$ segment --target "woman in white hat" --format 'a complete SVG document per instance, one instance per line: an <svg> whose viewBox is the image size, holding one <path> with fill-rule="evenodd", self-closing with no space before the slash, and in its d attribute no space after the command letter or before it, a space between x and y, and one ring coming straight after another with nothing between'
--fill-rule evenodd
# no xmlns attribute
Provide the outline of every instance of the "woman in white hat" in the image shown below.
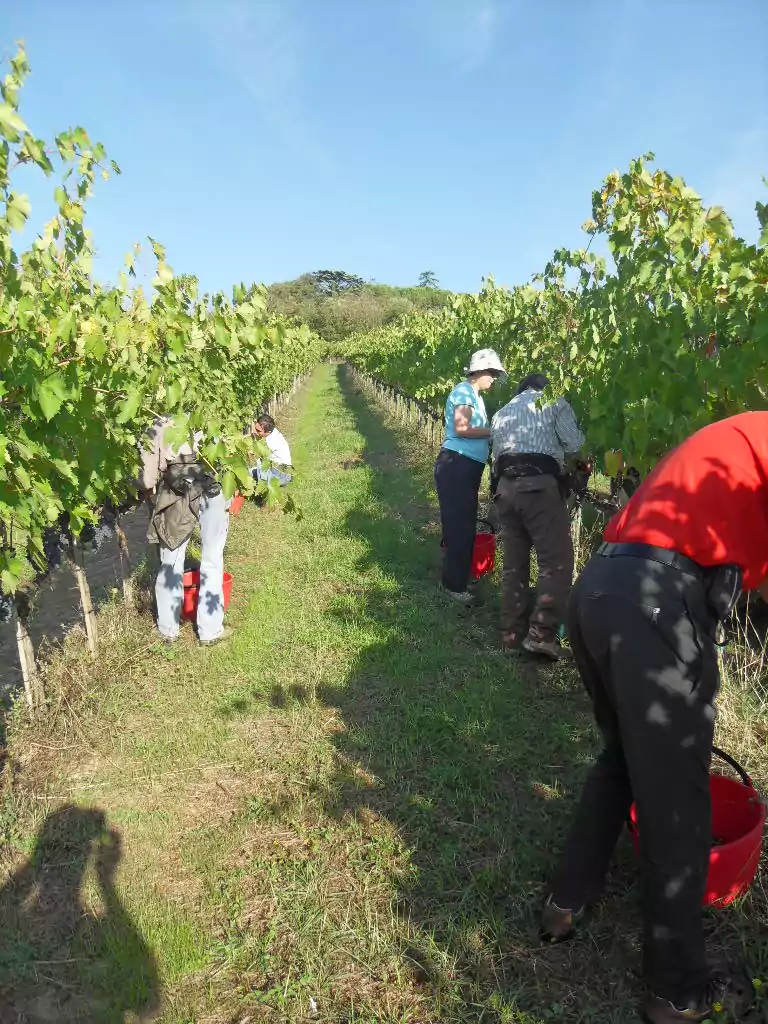
<svg viewBox="0 0 768 1024"><path fill-rule="evenodd" d="M471 604L474 597L467 591L476 527L479 488L484 468L489 456L490 434L489 422L481 392L490 388L498 377L506 375L497 353L491 349L482 349L474 353L466 370L467 378L456 385L448 397L445 407L445 439L435 465L435 479L440 508L444 547L442 587L446 594L461 603Z"/></svg>

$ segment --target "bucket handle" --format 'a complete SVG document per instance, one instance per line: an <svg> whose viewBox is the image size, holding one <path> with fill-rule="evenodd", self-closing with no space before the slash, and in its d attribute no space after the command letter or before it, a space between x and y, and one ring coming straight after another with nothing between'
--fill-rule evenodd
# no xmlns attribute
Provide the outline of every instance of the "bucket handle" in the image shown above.
<svg viewBox="0 0 768 1024"><path fill-rule="evenodd" d="M479 525L483 525L488 527L488 531L493 535L496 535L496 530L492 523L488 519L482 518L478 518L476 526Z"/></svg>
<svg viewBox="0 0 768 1024"><path fill-rule="evenodd" d="M735 759L718 747L713 745L711 752L725 762L737 772L745 786L754 791L754 787L750 777L746 771Z"/></svg>
<svg viewBox="0 0 768 1024"><path fill-rule="evenodd" d="M751 778L746 771L735 759L718 747L713 745L711 752L725 762L737 772L741 779L744 785L754 793L755 791ZM636 830L636 825L628 816L626 824L628 830L633 834Z"/></svg>

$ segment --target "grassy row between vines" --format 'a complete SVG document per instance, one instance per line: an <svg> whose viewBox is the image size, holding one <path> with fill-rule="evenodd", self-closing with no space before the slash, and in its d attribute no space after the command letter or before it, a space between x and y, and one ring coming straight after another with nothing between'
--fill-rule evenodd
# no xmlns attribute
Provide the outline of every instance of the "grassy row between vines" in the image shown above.
<svg viewBox="0 0 768 1024"><path fill-rule="evenodd" d="M723 686L719 697L717 742L741 763L753 766L754 778L763 791L768 793L768 640L765 605L758 599L747 597L729 629L727 645L719 652ZM351 367L351 373L361 391L406 436L405 445L410 444L409 432L414 431L425 449L419 466L427 473L441 445L442 429L425 418L420 420L416 409L410 410L406 401L391 398L362 372ZM611 514L609 498L610 478L595 469L591 477L589 494L583 504L578 527L573 531L576 572L581 570L602 538L602 531ZM487 500L481 504L481 514L493 516L492 504ZM535 551L532 569L535 575Z"/></svg>
<svg viewBox="0 0 768 1024"><path fill-rule="evenodd" d="M75 634L48 666L50 713L35 725L11 718L0 824L0 1020L122 1022L153 1019L168 1024L243 1024L247 1021L541 1023L552 1020L627 1024L640 994L636 871L629 843L623 843L607 895L575 944L543 950L535 938L539 907L572 804L597 746L588 704L572 671L511 663L497 651L497 579L481 585L486 603L473 613L444 604L436 592L439 532L431 474L432 454L410 424L399 423L340 367L322 366L279 424L292 443L299 474L293 490L302 518L246 507L232 527L226 562L235 577L230 644L200 650L187 627L178 646L167 651L154 643L148 609L113 605L100 615L104 655L91 667ZM768 975L766 869L745 904L708 918L713 948L747 949L754 975ZM746 716L738 681L722 695L724 742L766 786L765 741L757 736L758 708Z"/></svg>

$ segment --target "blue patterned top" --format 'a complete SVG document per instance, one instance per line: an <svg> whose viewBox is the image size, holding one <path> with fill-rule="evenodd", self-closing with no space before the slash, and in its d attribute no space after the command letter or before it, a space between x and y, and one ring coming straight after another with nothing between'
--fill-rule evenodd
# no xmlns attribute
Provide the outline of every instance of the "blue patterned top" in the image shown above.
<svg viewBox="0 0 768 1024"><path fill-rule="evenodd" d="M455 386L448 397L445 407L445 439L442 447L459 453L482 463L488 460L490 445L490 438L470 438L457 435L455 430L454 415L456 408L462 406L471 407L473 411L470 423L470 427L488 427L488 417L483 399L466 379Z"/></svg>

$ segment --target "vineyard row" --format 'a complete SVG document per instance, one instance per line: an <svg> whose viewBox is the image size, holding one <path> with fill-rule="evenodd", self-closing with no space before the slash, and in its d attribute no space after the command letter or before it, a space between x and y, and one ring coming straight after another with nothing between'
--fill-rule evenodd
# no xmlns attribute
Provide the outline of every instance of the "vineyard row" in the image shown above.
<svg viewBox="0 0 768 1024"><path fill-rule="evenodd" d="M115 284L103 284L92 275L94 241L84 225L87 203L96 181L120 170L81 127L64 132L51 141L38 138L22 119L18 100L29 69L24 50L18 51L0 88L0 469L0 589L13 595L22 579L47 570L46 531L63 525L76 538L87 524L98 524L105 506L118 508L135 497L141 435L159 414L173 417L174 425L165 436L174 446L200 435L199 457L217 472L226 497L258 487L247 470L251 439L243 436L243 426L266 400L289 390L292 381L316 364L325 350L321 339L307 328L268 314L264 287L237 285L230 294L199 294L196 280L188 275L174 276L162 244L150 239L157 266L151 297L135 281L136 246L129 254ZM22 251L14 250L15 234L29 226L30 200L14 187L17 174L35 171L58 179L54 192L57 213Z"/></svg>
<svg viewBox="0 0 768 1024"><path fill-rule="evenodd" d="M479 294L455 295L446 310L409 315L369 333L352 336L337 353L368 374L436 409L460 377L472 351L484 346L496 349L509 373L508 385L497 385L491 394L490 411L511 397L515 383L533 370L548 374L553 394L566 394L586 429L591 451L598 456L619 448L626 462L644 471L671 447L708 422L743 411L768 408L768 204L755 203L762 234L757 246L735 236L729 217L720 207L705 208L699 196L679 178L652 167L650 155L633 161L625 174L611 173L593 195L592 217L585 225L590 244L579 250L560 249L530 284L507 289L488 280ZM591 250L602 248L609 254L602 257Z"/></svg>

